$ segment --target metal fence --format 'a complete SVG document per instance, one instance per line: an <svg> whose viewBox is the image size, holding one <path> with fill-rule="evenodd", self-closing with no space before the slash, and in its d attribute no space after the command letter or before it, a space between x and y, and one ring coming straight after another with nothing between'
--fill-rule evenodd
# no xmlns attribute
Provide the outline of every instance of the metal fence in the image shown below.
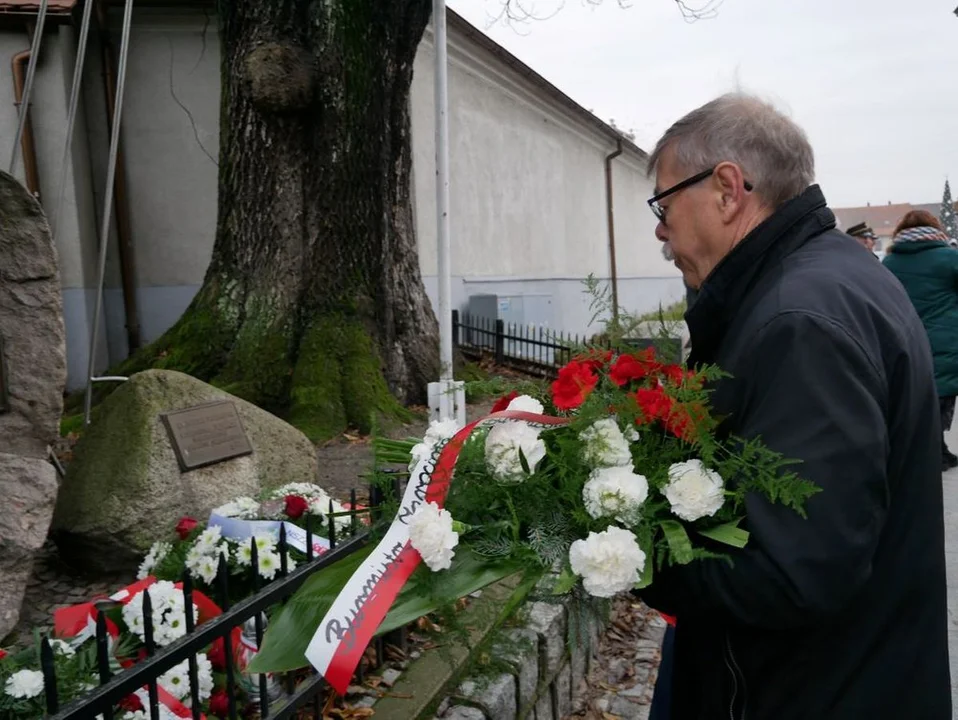
<svg viewBox="0 0 958 720"><path fill-rule="evenodd" d="M496 363L534 374L550 376L555 374L557 369L571 360L577 348L587 343L587 337L556 332L543 327L508 324L502 320L485 317L473 317L453 310L453 342L455 347L465 354L475 358L487 355L492 357Z"/></svg>
<svg viewBox="0 0 958 720"><path fill-rule="evenodd" d="M223 613L196 627L192 612L185 612L186 635L163 648L158 648L154 638L152 604L148 589L143 591L143 607L145 659L114 675L111 667L115 667L105 612L116 604L109 600L97 605L96 630L96 652L99 687L62 708L58 695L53 648L48 638L41 640L41 669L44 676L46 715L50 720L89 720L100 717L106 720L124 716L119 706L128 696L142 689L147 689L148 701L143 709L151 720L162 718L159 702L158 681L163 674L187 660L192 719L202 717L198 673L197 655L213 643L223 640L226 661L225 674L230 720L240 717L236 700L242 687L257 707L256 717L277 719L309 716L320 718L329 693L324 679L310 668L282 674L277 683L262 673L255 678L256 685L245 684L235 657L232 632L253 621L257 646L261 647L264 631L264 611L287 601L308 578L366 545L370 539L370 530L359 527L358 514L368 514L374 522L381 519L384 492L375 484L370 490L369 508L356 511L356 493L351 492L350 526L339 539L331 504L328 519L329 551L314 556L313 541L314 531L310 517L306 516L306 562L289 572L289 553L285 530L281 524L278 546L280 561L278 579L260 588L258 556L255 539L251 540L251 571L255 580L254 593L231 607L227 566L222 556L215 582L215 598ZM371 667L379 667L386 659L387 640L405 651L406 641L405 629L374 639L373 647L375 655ZM187 570L182 579L185 608L193 608L194 581ZM401 492L401 475L394 476L394 493ZM361 682L364 667L361 663L357 673Z"/></svg>
<svg viewBox="0 0 958 720"><path fill-rule="evenodd" d="M609 349L608 341L601 336L593 337L556 331L540 326L511 324L499 319L472 316L453 310L453 344L460 352L475 359L490 357L496 364L536 375L554 377L558 369L569 362L578 351L586 347ZM683 359L682 340L676 337L638 337L623 341L624 345L636 349L654 348L658 356L668 361L681 363Z"/></svg>

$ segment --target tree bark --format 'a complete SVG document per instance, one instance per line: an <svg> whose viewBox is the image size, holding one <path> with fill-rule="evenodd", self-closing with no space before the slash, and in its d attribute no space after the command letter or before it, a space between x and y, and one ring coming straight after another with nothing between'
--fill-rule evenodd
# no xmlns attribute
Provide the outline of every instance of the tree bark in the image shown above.
<svg viewBox="0 0 958 720"><path fill-rule="evenodd" d="M424 402L426 383L438 375L438 326L422 282L415 239L410 190L411 150L409 99L414 57L430 13L430 0L224 0L220 4L222 91L218 226L211 262L202 288L182 318L163 337L127 362L126 372L149 367L179 368L286 417L316 440L352 426L368 431L374 415L397 412L401 403Z"/></svg>

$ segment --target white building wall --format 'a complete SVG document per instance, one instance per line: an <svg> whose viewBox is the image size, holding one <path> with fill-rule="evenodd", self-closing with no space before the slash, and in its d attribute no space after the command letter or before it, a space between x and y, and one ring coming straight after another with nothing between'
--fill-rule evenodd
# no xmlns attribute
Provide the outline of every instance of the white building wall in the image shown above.
<svg viewBox="0 0 958 720"><path fill-rule="evenodd" d="M470 294L540 294L552 296L553 328L576 333L591 332L589 300L582 283L590 273L606 281L610 276L605 174L605 157L616 149L614 138L579 119L527 79L451 30L449 39L450 211L454 308L466 309ZM652 193L652 182L645 177L645 160L629 149L612 162L620 304L631 310L648 310L683 297L684 291L678 272L664 260L654 234L655 221L645 201ZM431 33L428 29L416 59L412 96L412 112L418 242L425 283L435 306L437 287L434 152L434 53Z"/></svg>

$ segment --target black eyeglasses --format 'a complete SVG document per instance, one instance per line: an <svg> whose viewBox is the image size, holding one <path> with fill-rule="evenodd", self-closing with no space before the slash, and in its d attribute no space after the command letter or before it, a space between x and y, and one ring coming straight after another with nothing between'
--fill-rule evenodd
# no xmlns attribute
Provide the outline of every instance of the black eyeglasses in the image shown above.
<svg viewBox="0 0 958 720"><path fill-rule="evenodd" d="M715 172L716 166L686 179L659 193L647 201L652 211L660 222L666 226L666 216L667 208L660 205L660 201L667 197L702 181L709 177ZM753 189L751 182L745 181L744 186L745 190L751 192Z"/></svg>

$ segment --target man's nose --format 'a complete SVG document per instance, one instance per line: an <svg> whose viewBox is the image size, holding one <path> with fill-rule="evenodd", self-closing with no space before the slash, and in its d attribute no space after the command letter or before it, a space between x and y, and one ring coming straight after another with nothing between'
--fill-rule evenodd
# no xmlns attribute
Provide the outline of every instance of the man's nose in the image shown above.
<svg viewBox="0 0 958 720"><path fill-rule="evenodd" d="M665 224L660 221L657 225L655 231L655 235L658 240L664 243L669 241L668 233L668 229Z"/></svg>

